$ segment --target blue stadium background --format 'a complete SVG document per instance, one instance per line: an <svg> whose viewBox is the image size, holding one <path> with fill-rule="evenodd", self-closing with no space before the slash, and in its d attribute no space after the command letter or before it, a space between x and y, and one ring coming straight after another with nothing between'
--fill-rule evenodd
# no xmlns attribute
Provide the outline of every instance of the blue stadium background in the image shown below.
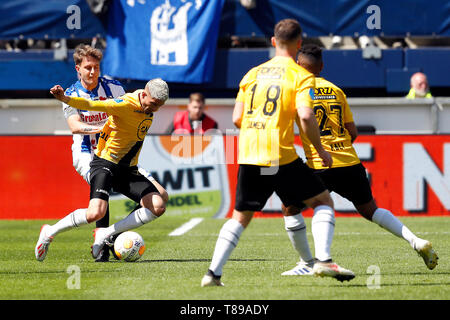
<svg viewBox="0 0 450 320"><path fill-rule="evenodd" d="M239 80L248 69L270 58L270 38L275 23L284 18L296 18L301 22L304 33L305 43L316 42L325 47L324 56L326 67L322 75L343 88L350 97L377 96L405 96L409 88L409 78L416 70L427 73L433 96L449 96L450 78L450 2L443 0L353 1L313 0L309 1L291 0L257 0L254 8L246 9L239 0L225 0L221 15L212 80L203 84L171 83L171 97L186 97L188 92L201 89L207 97L231 98L235 96ZM38 98L49 97L48 88L57 83L67 86L76 80L73 70L72 49L79 43L93 43L103 50L111 26L108 21L113 1L58 0L44 1L20 0L0 2L0 13L3 18L0 22L0 98ZM364 34L376 40L375 46L382 51L379 57L364 58L364 50L358 42ZM68 17L67 8L76 4L81 10L81 29L70 30L65 26ZM373 4L380 8L381 28L369 30L366 24L371 15L366 9ZM128 91L141 87L142 83L134 79L121 79ZM333 36L342 36L340 44Z"/></svg>

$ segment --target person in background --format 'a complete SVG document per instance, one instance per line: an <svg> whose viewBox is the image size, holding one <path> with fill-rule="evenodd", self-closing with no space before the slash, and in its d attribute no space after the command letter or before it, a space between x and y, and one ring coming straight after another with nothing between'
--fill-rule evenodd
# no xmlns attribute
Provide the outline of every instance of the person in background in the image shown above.
<svg viewBox="0 0 450 320"><path fill-rule="evenodd" d="M417 72L411 76L410 83L411 88L406 98L410 99L421 98L432 98L431 92L430 91L428 82L427 77L424 73L420 72Z"/></svg>
<svg viewBox="0 0 450 320"><path fill-rule="evenodd" d="M189 101L186 111L180 111L176 113L174 117L173 122L167 130L167 134L204 134L207 130L212 129L217 129L218 125L216 121L207 115L206 115L204 111L205 105L205 99L202 93L197 92L190 94Z"/></svg>

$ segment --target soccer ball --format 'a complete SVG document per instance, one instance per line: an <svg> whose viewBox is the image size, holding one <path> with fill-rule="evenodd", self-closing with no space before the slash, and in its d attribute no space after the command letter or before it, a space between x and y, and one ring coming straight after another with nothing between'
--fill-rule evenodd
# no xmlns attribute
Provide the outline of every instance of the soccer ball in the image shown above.
<svg viewBox="0 0 450 320"><path fill-rule="evenodd" d="M114 243L114 250L116 255L120 260L124 260L129 262L133 262L139 260L144 253L146 249L144 241L141 235L135 232L131 231L126 231L118 236Z"/></svg>

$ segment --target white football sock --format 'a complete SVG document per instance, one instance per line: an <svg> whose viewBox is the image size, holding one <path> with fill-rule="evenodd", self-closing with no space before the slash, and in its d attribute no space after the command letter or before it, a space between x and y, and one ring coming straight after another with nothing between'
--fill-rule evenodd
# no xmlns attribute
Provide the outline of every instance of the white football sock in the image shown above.
<svg viewBox="0 0 450 320"><path fill-rule="evenodd" d="M315 257L321 261L325 261L331 259L331 246L334 234L335 220L334 215L334 211L331 207L324 205L319 205L314 210L314 215L312 221L312 232L314 240L315 252Z"/></svg>
<svg viewBox="0 0 450 320"><path fill-rule="evenodd" d="M209 269L217 276L221 276L223 268L233 250L237 245L244 228L238 221L233 219L229 219L222 227L217 240L212 260Z"/></svg>
<svg viewBox="0 0 450 320"><path fill-rule="evenodd" d="M301 213L291 216L284 216L285 228L287 232L289 238L294 248L299 254L302 260L306 262L310 262L313 258L310 250L306 232L306 225L303 217Z"/></svg>
<svg viewBox="0 0 450 320"><path fill-rule="evenodd" d="M121 220L110 226L105 230L108 237L115 234L127 231L133 229L137 228L158 218L159 217L155 215L148 209L142 207L132 212L128 216Z"/></svg>
<svg viewBox="0 0 450 320"><path fill-rule="evenodd" d="M404 239L409 242L414 249L414 242L417 238L405 225L388 210L382 208L378 208L374 213L371 220L391 233L399 237Z"/></svg>
<svg viewBox="0 0 450 320"><path fill-rule="evenodd" d="M60 220L55 224L49 227L47 236L54 236L59 233L66 231L75 227L80 227L80 226L88 224L86 215L87 209L77 209Z"/></svg>

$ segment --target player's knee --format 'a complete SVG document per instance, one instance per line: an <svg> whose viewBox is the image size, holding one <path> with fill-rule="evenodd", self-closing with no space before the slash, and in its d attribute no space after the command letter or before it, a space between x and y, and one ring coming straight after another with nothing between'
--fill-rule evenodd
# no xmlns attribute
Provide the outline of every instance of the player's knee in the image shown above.
<svg viewBox="0 0 450 320"><path fill-rule="evenodd" d="M378 208L373 199L372 200L364 204L355 204L355 206L358 212L365 218L370 221L372 221L372 219L373 215Z"/></svg>
<svg viewBox="0 0 450 320"><path fill-rule="evenodd" d="M235 209L233 212L232 217L232 219L236 220L240 224L245 228L246 228L252 219L254 212L252 211L239 211Z"/></svg>
<svg viewBox="0 0 450 320"><path fill-rule="evenodd" d="M284 216L292 216L300 213L301 211L301 209L297 207L292 205L287 207L286 208L283 204L282 206L282 212Z"/></svg>
<svg viewBox="0 0 450 320"><path fill-rule="evenodd" d="M159 217L160 216L166 211L166 203L163 198L159 193L152 193L147 195L142 199L141 204L144 207L148 209L155 215Z"/></svg>
<svg viewBox="0 0 450 320"><path fill-rule="evenodd" d="M166 210L166 208L164 204L160 206L155 206L153 211L154 211L153 213L157 216L159 217L160 216L164 214Z"/></svg>
<svg viewBox="0 0 450 320"><path fill-rule="evenodd" d="M106 212L106 210L102 210L101 208L89 208L87 211L86 216L88 223L89 223L100 220L101 219L105 216Z"/></svg>
<svg viewBox="0 0 450 320"><path fill-rule="evenodd" d="M314 197L304 201L306 205L307 205L312 208L315 208L319 206L327 206L333 209L334 209L334 204L332 199L328 190L325 190L325 191Z"/></svg>

